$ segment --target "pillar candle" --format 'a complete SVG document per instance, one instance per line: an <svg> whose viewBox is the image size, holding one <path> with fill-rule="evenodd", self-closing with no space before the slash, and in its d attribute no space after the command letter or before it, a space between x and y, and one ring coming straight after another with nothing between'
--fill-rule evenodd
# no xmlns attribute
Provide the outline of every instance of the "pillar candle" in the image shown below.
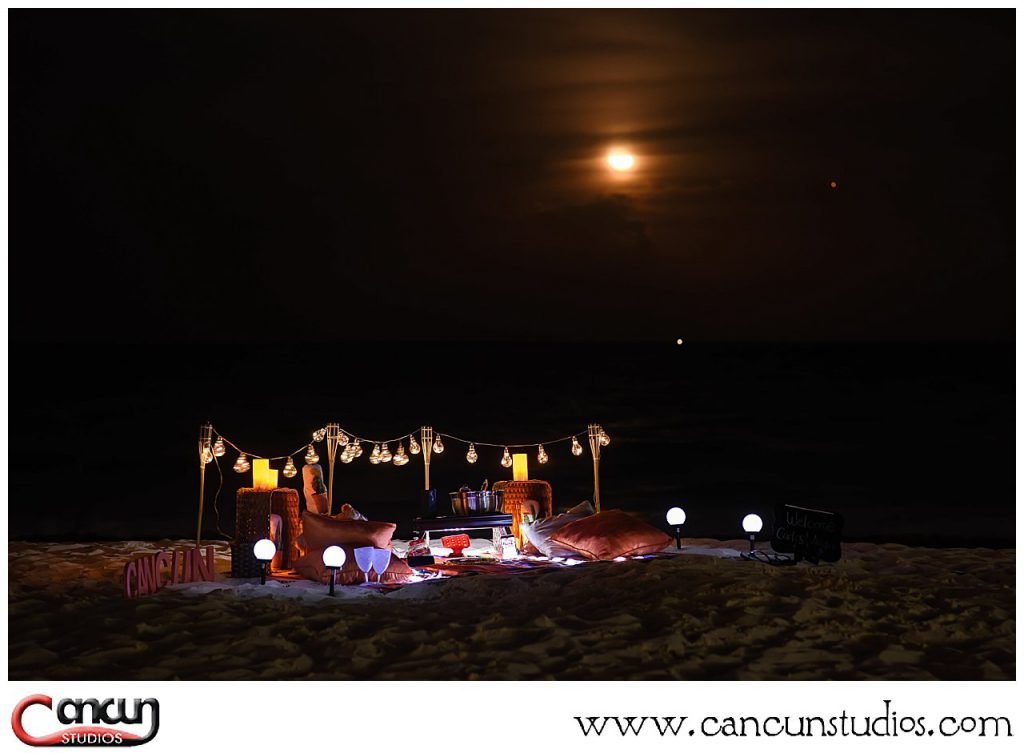
<svg viewBox="0 0 1024 753"><path fill-rule="evenodd" d="M269 485L269 474L270 472L268 459L254 458L252 461L253 487L257 489L264 489L273 488Z"/></svg>
<svg viewBox="0 0 1024 753"><path fill-rule="evenodd" d="M513 454L513 480L518 481L525 481L529 480L527 461L528 457L526 454Z"/></svg>

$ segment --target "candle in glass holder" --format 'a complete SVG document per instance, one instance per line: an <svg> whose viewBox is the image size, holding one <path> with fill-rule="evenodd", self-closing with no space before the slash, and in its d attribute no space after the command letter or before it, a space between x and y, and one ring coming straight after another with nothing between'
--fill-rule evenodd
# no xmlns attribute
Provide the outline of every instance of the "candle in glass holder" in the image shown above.
<svg viewBox="0 0 1024 753"><path fill-rule="evenodd" d="M527 460L528 456L525 454L513 454L513 481L525 481L529 480Z"/></svg>

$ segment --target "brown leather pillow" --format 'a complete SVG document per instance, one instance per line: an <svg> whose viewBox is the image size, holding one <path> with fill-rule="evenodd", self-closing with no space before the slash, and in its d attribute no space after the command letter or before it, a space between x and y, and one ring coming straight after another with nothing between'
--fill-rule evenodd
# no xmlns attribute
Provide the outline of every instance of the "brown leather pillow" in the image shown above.
<svg viewBox="0 0 1024 753"><path fill-rule="evenodd" d="M323 563L323 548L308 551L295 564L295 571L305 578L327 584L329 572ZM341 545L346 554L345 564L337 571L336 584L341 585L357 584L365 581L364 575L356 563L354 553L355 545ZM391 560L382 577L380 582L400 582L406 580L408 576L414 575L414 572L405 561L392 553ZM376 571L370 571L370 582L376 582L377 576Z"/></svg>
<svg viewBox="0 0 1024 753"><path fill-rule="evenodd" d="M332 545L373 546L379 548L390 548L392 537L396 528L394 523L352 520L338 520L329 516L305 511L302 516L305 547L307 551L314 552Z"/></svg>
<svg viewBox="0 0 1024 753"><path fill-rule="evenodd" d="M560 528L551 535L550 541L572 550L589 559L600 560L610 560L617 557L655 553L665 549L673 539L668 534L620 510L609 510L585 517Z"/></svg>

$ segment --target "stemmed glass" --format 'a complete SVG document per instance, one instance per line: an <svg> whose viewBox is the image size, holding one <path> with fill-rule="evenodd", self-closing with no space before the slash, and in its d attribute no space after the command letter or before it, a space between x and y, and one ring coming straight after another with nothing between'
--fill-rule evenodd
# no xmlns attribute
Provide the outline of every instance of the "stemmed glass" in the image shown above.
<svg viewBox="0 0 1024 753"><path fill-rule="evenodd" d="M364 574L364 582L369 582L368 574L373 565L374 547L367 546L354 549L354 554L357 566Z"/></svg>
<svg viewBox="0 0 1024 753"><path fill-rule="evenodd" d="M372 562L373 568L376 572L378 577L378 583L381 583L381 576L390 564L391 560L391 550L387 549L374 548L372 552Z"/></svg>

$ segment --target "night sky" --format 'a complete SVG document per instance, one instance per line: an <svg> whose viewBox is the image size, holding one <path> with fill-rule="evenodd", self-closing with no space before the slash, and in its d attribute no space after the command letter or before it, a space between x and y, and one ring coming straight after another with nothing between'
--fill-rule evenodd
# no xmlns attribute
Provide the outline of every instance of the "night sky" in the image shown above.
<svg viewBox="0 0 1024 753"><path fill-rule="evenodd" d="M1014 200L1014 12L604 12L64 12L10 11L11 339L16 343L372 339L672 340L1007 339L1013 336ZM637 158L633 172L614 174L604 160L612 147L628 148Z"/></svg>

